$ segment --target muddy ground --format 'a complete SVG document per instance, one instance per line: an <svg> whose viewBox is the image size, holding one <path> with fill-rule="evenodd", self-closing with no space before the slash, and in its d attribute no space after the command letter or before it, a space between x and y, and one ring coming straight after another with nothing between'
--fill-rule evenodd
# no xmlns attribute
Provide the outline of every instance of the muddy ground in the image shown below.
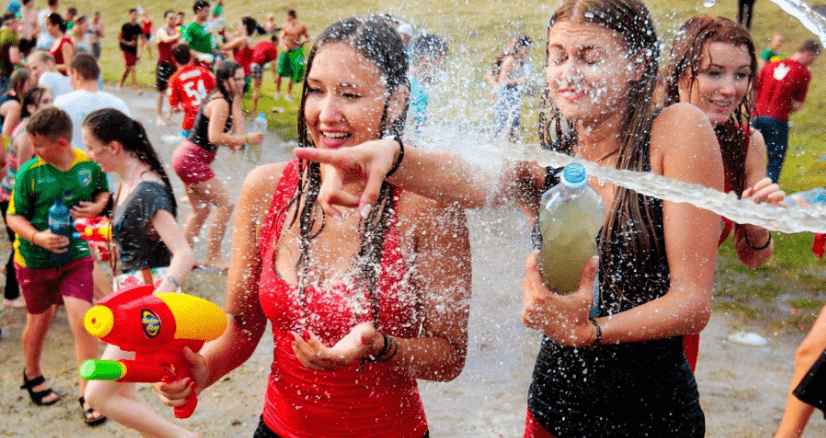
<svg viewBox="0 0 826 438"><path fill-rule="evenodd" d="M457 380L447 383L421 382L420 386L433 437L519 437L523 429L526 391L540 336L522 327L519 321L522 270L528 249L527 226L517 210L507 209L469 214L474 262L474 294L471 309L469 356L465 370ZM792 373L794 350L805 334L801 332L774 332L764 320L748 321L716 311L702 336L697 376L709 437L771 437L781 418ZM50 385L64 396L60 403L47 407L36 407L20 387L23 365L21 335L25 320L25 310L0 308L0 437L81 437L140 436L111 421L92 429L81 422L81 411L77 402L77 367L74 360L71 335L64 312L60 310L48 336L42 367ZM249 361L203 393L196 413L180 423L209 437L251 436L260 415L266 376L271 358L272 338L268 332ZM135 115L146 125L157 149L168 160L175 145L173 126L157 128L152 125L153 93L137 98L125 91ZM223 304L226 276L196 270L185 282L185 291ZM222 150L215 169L234 193L252 165ZM737 344L727 339L735 331L755 332L769 341L764 347ZM289 159L289 146L269 140L262 159L266 161ZM826 437L826 422L816 411L805 437ZM148 385L143 394L164 415L172 419L172 410L161 405ZM718 276L718 288L738 278ZM181 220L189 213L186 205L182 205ZM174 175L177 193L183 193ZM226 254L231 240L228 236L225 242ZM195 249L203 255L202 244Z"/></svg>

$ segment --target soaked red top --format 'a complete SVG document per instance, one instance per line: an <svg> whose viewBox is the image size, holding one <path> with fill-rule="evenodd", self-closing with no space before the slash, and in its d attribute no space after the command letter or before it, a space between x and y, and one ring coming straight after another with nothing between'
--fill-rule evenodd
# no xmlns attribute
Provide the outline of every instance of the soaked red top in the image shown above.
<svg viewBox="0 0 826 438"><path fill-rule="evenodd" d="M722 227L720 237L718 243L718 247L724 243L734 228L734 222L725 217L721 217L722 223ZM745 149L744 157L747 156L750 144L751 132L749 128L745 126L744 131L744 137L745 141L744 145ZM724 184L724 193L727 193L731 191L731 185L728 177L726 177Z"/></svg>
<svg viewBox="0 0 826 438"><path fill-rule="evenodd" d="M250 69L253 57L253 49L246 45L245 46L233 49L234 60L243 67L245 77L249 77L251 74Z"/></svg>
<svg viewBox="0 0 826 438"><path fill-rule="evenodd" d="M327 289L305 287L305 305L299 301L297 286L288 283L274 271L273 254L286 214L278 221L277 214L293 195L298 182L298 160L289 162L278 184L260 239L259 246L263 263L259 284L259 296L262 309L272 324L275 346L262 418L267 426L283 438L331 437L372 437L421 438L427 430L426 418L415 379L400 375L383 363L366 363L358 374L358 362L337 371L321 372L310 370L300 363L293 352L291 331L302 333L305 328L320 338L327 346L332 346L353 328L354 307L360 307L358 322L371 321L370 299L364 292L342 285ZM415 293L404 278L407 269L399 248L398 219L394 216L390 221L384 243L379 282L379 318L381 330L391 335L406 338L416 337L417 331L414 314L416 306ZM399 199L396 191L394 204Z"/></svg>

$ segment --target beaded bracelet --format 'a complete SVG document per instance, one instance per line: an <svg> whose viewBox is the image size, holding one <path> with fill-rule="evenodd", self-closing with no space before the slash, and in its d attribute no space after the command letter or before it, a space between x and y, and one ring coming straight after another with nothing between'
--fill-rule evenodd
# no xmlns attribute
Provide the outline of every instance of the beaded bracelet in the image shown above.
<svg viewBox="0 0 826 438"><path fill-rule="evenodd" d="M770 232L769 233L769 237L765 244L763 246L757 247L752 244L748 236L748 232L746 231L745 230L744 235L745 241L747 245L751 250L756 251L760 251L765 249L768 248L772 241L772 236Z"/></svg>
<svg viewBox="0 0 826 438"><path fill-rule="evenodd" d="M392 337L382 332L379 332L383 338L384 344L380 352L376 355L369 355L361 360L357 369L358 374L361 370L366 362L372 362L377 363L390 361L397 355L399 346L396 340Z"/></svg>
<svg viewBox="0 0 826 438"><path fill-rule="evenodd" d="M164 278L170 283L177 288L180 288L180 285L176 278L172 276L168 276Z"/></svg>
<svg viewBox="0 0 826 438"><path fill-rule="evenodd" d="M400 149L398 158L394 164L391 168L387 173L385 178L389 177L397 171L401 164L403 160L404 156L404 145L400 137L395 135L393 136L388 136L384 138L388 139L392 139L398 142Z"/></svg>
<svg viewBox="0 0 826 438"><path fill-rule="evenodd" d="M601 328L597 321L593 318L592 317L588 319L594 326L596 329L596 335L594 341L588 346L591 347L595 347L599 345L600 345L602 336Z"/></svg>

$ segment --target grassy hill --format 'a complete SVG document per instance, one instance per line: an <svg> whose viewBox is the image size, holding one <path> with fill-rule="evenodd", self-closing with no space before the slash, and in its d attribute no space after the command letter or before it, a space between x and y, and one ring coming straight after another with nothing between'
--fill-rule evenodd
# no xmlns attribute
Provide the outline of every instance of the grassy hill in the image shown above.
<svg viewBox="0 0 826 438"><path fill-rule="evenodd" d="M224 9L228 23L235 28L243 15L250 14L262 22L267 13L274 13L280 23L287 9L295 8L301 21L307 22L311 35L316 35L336 19L373 12L390 12L443 37L450 43L451 53L448 69L457 80L454 92L469 102L490 102L482 79L491 59L497 55L509 36L517 32L529 35L536 42L530 59L537 73L544 62L544 46L547 21L558 2L482 0L414 0L393 2L369 0L315 1L301 4L275 0L266 3L249 0L227 0ZM810 253L812 234L775 235L775 254L767 266L757 271L748 271L738 263L729 244L724 245L721 254L716 298L718 308L728 309L746 317L763 316L780 325L805 326L817 314L826 297L826 284L820 263ZM793 116L789 151L780 184L788 193L824 185L826 146L823 116L826 111L826 78L823 74L826 56L822 56L811 68L814 74L805 107ZM788 38L782 52L791 53L805 39L814 37L797 21L768 0L757 2L752 31L758 52L767 46L772 34L780 31ZM674 32L685 19L699 13L736 17L734 2L720 2L712 8L704 8L699 0L648 0L648 4L654 15L665 53ZM117 34L130 6L114 0L102 0L94 4L102 14L107 27L102 64L106 82L116 82L121 77L123 61L117 46ZM269 114L271 126L286 138L295 138L296 103L278 102L288 110L283 114ZM189 20L192 16L191 1L169 1L149 0L140 4L150 12L156 27L161 23L161 14L167 9L185 11ZM536 97L527 99L523 124L525 141L536 141ZM148 86L154 86L154 60L142 59L139 64L139 80ZM275 88L267 72L259 108L266 110L276 103L270 98ZM470 107L468 116L487 117L487 109ZM78 3L82 13L92 13L86 7ZM293 92L296 98L300 92L298 88Z"/></svg>

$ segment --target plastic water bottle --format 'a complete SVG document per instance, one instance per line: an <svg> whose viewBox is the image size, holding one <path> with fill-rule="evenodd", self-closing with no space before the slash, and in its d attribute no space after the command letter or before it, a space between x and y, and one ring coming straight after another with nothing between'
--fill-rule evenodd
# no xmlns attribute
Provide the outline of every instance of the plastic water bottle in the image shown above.
<svg viewBox="0 0 826 438"><path fill-rule="evenodd" d="M253 163L257 163L260 159L263 142L256 145L246 145L246 148L244 156L247 160ZM266 133L268 123L266 117L265 113L261 112L255 119L253 123L252 131Z"/></svg>
<svg viewBox="0 0 826 438"><path fill-rule="evenodd" d="M601 197L587 184L588 178L584 166L576 162L565 167L561 176L561 182L544 193L541 198L539 217L542 240L539 257L539 266L546 286L558 293L564 294L578 290L581 273L588 259L596 254L596 237L602 225L605 214L605 208Z"/></svg>
<svg viewBox="0 0 826 438"><path fill-rule="evenodd" d="M798 197L811 206L818 205L826 205L826 189L822 188L816 188L811 190L792 194L786 196L785 201L789 207L797 207L801 205L793 198Z"/></svg>
<svg viewBox="0 0 826 438"><path fill-rule="evenodd" d="M64 203L64 198L72 196L65 191L62 196L57 197L54 201L53 205L49 208L48 223L50 229L53 234L61 235L71 239L74 230L73 229L68 207ZM65 253L51 253L52 260L56 266L61 266L71 261L70 246Z"/></svg>

